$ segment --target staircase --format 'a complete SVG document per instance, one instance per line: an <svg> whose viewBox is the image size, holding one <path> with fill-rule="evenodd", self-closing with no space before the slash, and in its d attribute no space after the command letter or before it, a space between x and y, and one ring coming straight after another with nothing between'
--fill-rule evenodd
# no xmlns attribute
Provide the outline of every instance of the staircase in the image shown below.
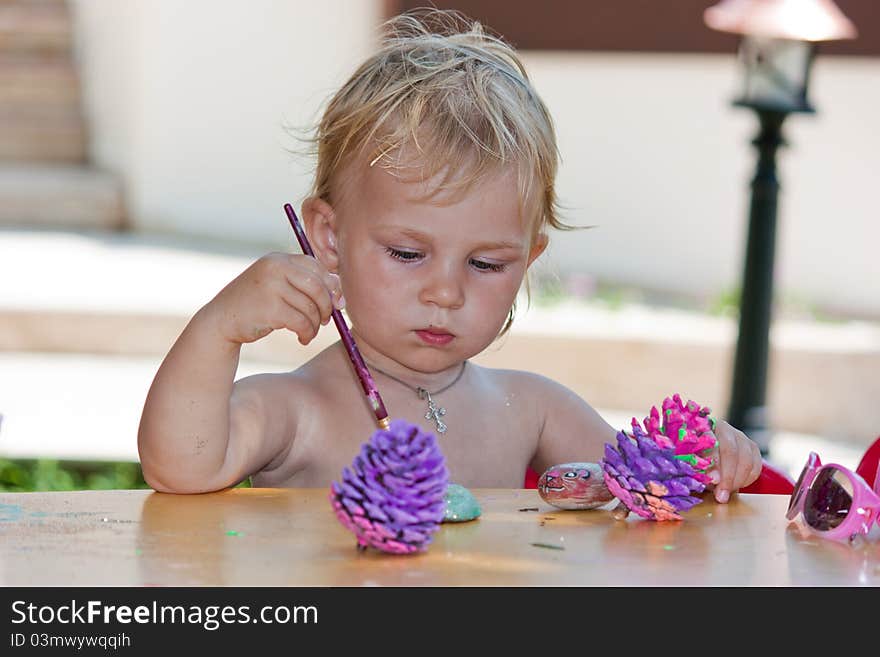
<svg viewBox="0 0 880 657"><path fill-rule="evenodd" d="M89 163L87 123L83 114L79 80L75 63L73 20L66 0L0 0L0 227L25 227L117 229L122 226L124 214L120 182L114 175L99 170Z"/></svg>

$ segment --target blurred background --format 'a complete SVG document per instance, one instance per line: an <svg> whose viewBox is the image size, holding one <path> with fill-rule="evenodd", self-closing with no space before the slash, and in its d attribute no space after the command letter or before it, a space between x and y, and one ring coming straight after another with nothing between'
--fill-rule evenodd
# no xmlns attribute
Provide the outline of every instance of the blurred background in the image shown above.
<svg viewBox="0 0 880 657"><path fill-rule="evenodd" d="M383 0L114 0L0 0L0 445L0 491L143 486L137 465L136 432L143 401L159 363L190 316L254 259L268 250L297 250L281 205L301 203L311 183L311 164L297 135L307 134L328 97L375 48L382 20L423 3ZM476 360L485 364L535 370L571 386L616 426L624 426L676 391L727 416L738 324L758 120L751 108L732 105L744 87L738 35L707 27L703 13L717 2L693 0L561 0L542 3L477 0L433 4L465 12L514 44L556 122L561 159L558 190L566 221L591 229L551 235L550 247L533 269L531 304L523 300L513 331ZM851 467L880 432L880 229L877 210L880 85L880 6L873 0L838 0L836 5L857 30L857 36L820 43L810 74L809 99L816 113L793 113L782 128L786 143L777 151L779 190L766 391L766 458L796 476L810 449ZM308 348L280 332L244 349L239 375L293 369L338 338L326 328Z"/></svg>

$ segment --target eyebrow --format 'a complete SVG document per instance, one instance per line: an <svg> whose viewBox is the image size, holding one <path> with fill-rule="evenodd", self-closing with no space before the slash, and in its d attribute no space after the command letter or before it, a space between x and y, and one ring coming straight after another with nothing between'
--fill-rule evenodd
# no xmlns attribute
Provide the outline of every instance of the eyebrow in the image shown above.
<svg viewBox="0 0 880 657"><path fill-rule="evenodd" d="M507 249L514 250L522 250L525 248L524 243L515 241L502 240L500 241L485 242L478 244L474 250L503 250ZM383 229L391 229L403 235L419 241L426 242L432 241L432 237L425 233L414 229L392 226L382 226Z"/></svg>

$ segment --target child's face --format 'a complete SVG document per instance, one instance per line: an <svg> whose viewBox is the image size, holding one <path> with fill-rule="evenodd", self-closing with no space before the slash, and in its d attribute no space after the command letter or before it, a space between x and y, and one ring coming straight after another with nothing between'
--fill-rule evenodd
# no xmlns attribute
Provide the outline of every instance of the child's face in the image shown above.
<svg viewBox="0 0 880 657"><path fill-rule="evenodd" d="M457 197L425 198L426 183L404 182L380 167L370 167L353 180L335 209L339 267L347 309L360 345L367 354L374 350L413 370L427 372L440 371L483 351L497 336L507 318L530 262L542 252L544 244L530 245L530 231L521 217L515 174L509 170Z"/></svg>

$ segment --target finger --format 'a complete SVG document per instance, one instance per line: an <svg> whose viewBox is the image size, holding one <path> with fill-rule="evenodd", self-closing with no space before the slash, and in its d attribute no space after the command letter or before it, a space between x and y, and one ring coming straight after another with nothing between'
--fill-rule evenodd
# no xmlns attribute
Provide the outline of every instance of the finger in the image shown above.
<svg viewBox="0 0 880 657"><path fill-rule="evenodd" d="M335 309L342 310L345 306L345 300L342 289L340 277L334 273L329 273L330 280L331 286L330 284L331 295L333 299Z"/></svg>
<svg viewBox="0 0 880 657"><path fill-rule="evenodd" d="M340 277L336 273L330 272L326 269L322 263L312 256L292 255L290 262L295 267L300 267L317 275L323 282L334 303L334 307L340 309L344 307L344 301Z"/></svg>
<svg viewBox="0 0 880 657"><path fill-rule="evenodd" d="M754 454L751 449L751 442L745 435L738 432L735 436L737 444L736 450L737 456L737 462L736 473L730 490L737 490L747 485L750 474L754 466Z"/></svg>
<svg viewBox="0 0 880 657"><path fill-rule="evenodd" d="M340 309L344 307L344 300L342 290L340 277L335 273L329 272L320 261L313 257L293 256L293 262L296 266L300 266L317 275L322 281L333 301L334 307Z"/></svg>
<svg viewBox="0 0 880 657"><path fill-rule="evenodd" d="M297 310L309 318L315 326L319 326L326 321L322 315L321 310L313 299L297 288L288 285L284 287L280 295L285 304ZM329 314L325 319L329 319Z"/></svg>
<svg viewBox="0 0 880 657"><path fill-rule="evenodd" d="M716 445L706 455L710 460L710 464L707 469L707 473L710 478L709 488L714 488L720 481L720 472L719 463L720 459L718 446L720 443L716 435Z"/></svg>
<svg viewBox="0 0 880 657"><path fill-rule="evenodd" d="M751 457L752 466L744 486L747 486L757 480L761 474L763 467L763 458L761 454L760 449L755 441L750 441Z"/></svg>
<svg viewBox="0 0 880 657"><path fill-rule="evenodd" d="M287 273L287 281L292 288L308 297L317 309L320 324L321 320L329 319L333 309L333 296L323 276L317 272L304 267L298 268Z"/></svg>
<svg viewBox="0 0 880 657"><path fill-rule="evenodd" d="M719 430L715 433L718 441L719 460L718 467L720 477L715 489L715 499L723 504L728 501L730 492L732 488L736 472L737 462L736 443L731 431L733 427L719 422Z"/></svg>
<svg viewBox="0 0 880 657"><path fill-rule="evenodd" d="M304 345L308 344L317 334L320 324L316 323L307 315L295 307L291 306L282 300L284 307L278 313L280 327L286 328L296 334L300 343Z"/></svg>

